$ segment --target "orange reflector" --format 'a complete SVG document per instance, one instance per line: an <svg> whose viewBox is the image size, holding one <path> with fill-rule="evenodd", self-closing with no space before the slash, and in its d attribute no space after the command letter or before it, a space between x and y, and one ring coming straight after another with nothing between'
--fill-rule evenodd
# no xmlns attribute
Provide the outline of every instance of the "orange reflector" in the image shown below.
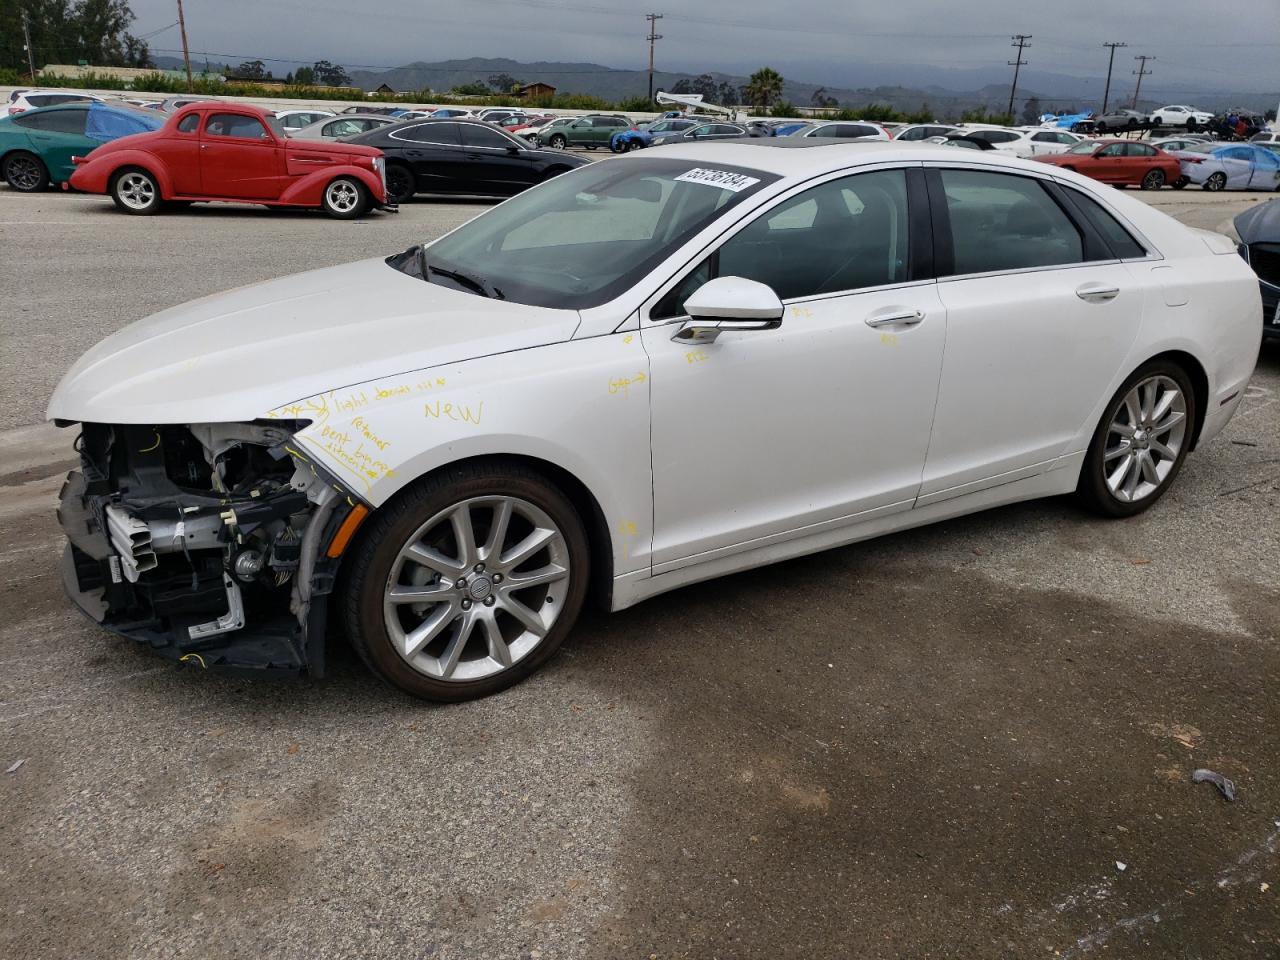
<svg viewBox="0 0 1280 960"><path fill-rule="evenodd" d="M326 556L330 558L337 558L344 552L355 532L369 514L369 509L362 504L357 504L348 514L336 532L327 549Z"/></svg>

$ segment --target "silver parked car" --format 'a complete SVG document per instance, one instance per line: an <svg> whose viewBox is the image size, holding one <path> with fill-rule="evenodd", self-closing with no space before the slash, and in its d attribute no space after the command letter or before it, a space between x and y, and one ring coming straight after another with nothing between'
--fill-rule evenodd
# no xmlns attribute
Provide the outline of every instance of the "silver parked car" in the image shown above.
<svg viewBox="0 0 1280 960"><path fill-rule="evenodd" d="M291 137L306 139L341 139L363 133L398 122L398 118L379 115L354 114L326 117L290 133Z"/></svg>
<svg viewBox="0 0 1280 960"><path fill-rule="evenodd" d="M1204 190L1217 191L1225 189L1280 190L1280 156L1262 146L1242 143L1205 143L1173 153L1180 160L1183 182L1202 186Z"/></svg>

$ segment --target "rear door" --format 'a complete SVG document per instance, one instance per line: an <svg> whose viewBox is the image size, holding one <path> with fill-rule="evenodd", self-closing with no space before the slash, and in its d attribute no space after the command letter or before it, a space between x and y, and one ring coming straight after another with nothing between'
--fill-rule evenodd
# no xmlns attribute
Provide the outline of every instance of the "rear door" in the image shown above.
<svg viewBox="0 0 1280 960"><path fill-rule="evenodd" d="M201 192L207 196L257 200L275 200L279 195L287 178L284 151L259 117L246 114L211 112L206 116L200 139L200 164Z"/></svg>
<svg viewBox="0 0 1280 960"><path fill-rule="evenodd" d="M957 166L929 170L940 297L947 314L946 350L931 441L918 502L923 505L1069 466L1074 443L1108 390L1139 330L1145 290L1094 228L1049 178Z"/></svg>
<svg viewBox="0 0 1280 960"><path fill-rule="evenodd" d="M85 130L88 108L68 107L41 113L18 114L14 122L23 127L34 148L46 165L52 183L62 183L69 179L74 168L70 158L76 155L84 155L97 146L97 142L86 137Z"/></svg>
<svg viewBox="0 0 1280 960"><path fill-rule="evenodd" d="M1218 152L1217 156L1227 177L1227 187L1237 189L1245 189L1249 187L1253 172L1252 151L1246 147L1229 147Z"/></svg>

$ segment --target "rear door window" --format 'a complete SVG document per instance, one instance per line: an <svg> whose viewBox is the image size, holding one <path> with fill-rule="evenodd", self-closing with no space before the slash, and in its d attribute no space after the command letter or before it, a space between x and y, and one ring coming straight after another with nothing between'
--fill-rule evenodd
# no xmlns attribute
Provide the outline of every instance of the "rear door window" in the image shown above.
<svg viewBox="0 0 1280 960"><path fill-rule="evenodd" d="M453 145L461 144L460 125L456 123L449 123L431 122L392 131L390 135L392 139L407 141L417 143Z"/></svg>
<svg viewBox="0 0 1280 960"><path fill-rule="evenodd" d="M1044 187L1034 178L975 170L941 170L941 176L949 219L954 261L953 273L957 275L991 273L1084 262L1084 243L1080 231Z"/></svg>

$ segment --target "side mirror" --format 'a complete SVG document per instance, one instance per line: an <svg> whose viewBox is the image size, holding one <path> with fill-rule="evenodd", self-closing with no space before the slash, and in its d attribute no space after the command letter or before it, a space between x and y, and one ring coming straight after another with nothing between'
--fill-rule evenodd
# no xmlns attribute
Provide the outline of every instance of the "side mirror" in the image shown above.
<svg viewBox="0 0 1280 960"><path fill-rule="evenodd" d="M723 331L756 331L776 329L781 326L785 308L775 292L767 285L740 277L727 276L717 278L706 283L685 301L684 308L691 317L672 337L673 341L687 343L707 343L715 341Z"/></svg>

